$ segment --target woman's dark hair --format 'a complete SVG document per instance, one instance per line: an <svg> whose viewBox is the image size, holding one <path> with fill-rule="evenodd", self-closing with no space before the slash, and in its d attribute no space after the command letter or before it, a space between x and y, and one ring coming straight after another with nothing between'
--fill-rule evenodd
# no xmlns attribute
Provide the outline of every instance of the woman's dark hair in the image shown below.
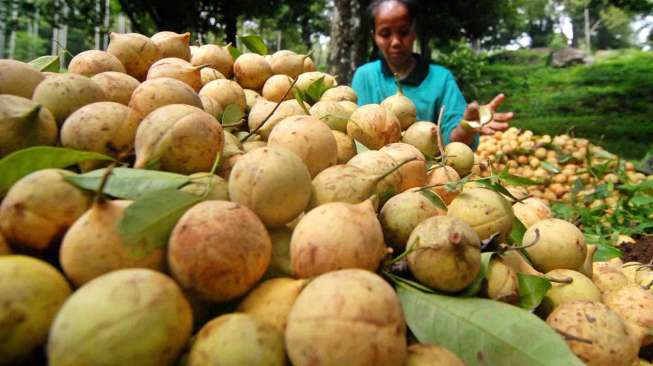
<svg viewBox="0 0 653 366"><path fill-rule="evenodd" d="M409 13L413 27L417 26L417 20L420 13L420 0L372 0L367 9L368 16L371 23L373 30L375 26L374 18L376 12L381 5L386 2L395 1L405 6Z"/></svg>

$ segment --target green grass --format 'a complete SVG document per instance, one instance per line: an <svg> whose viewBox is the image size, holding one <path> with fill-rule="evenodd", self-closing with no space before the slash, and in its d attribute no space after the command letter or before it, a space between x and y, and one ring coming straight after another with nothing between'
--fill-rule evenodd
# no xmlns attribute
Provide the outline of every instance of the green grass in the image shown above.
<svg viewBox="0 0 653 366"><path fill-rule="evenodd" d="M546 66L547 53L532 51L518 51L495 56L483 70L482 80L477 86L481 101L487 101L500 92L504 92L508 97L501 110L516 112L514 126L530 129L539 134L559 134L568 132L578 137L585 137L613 152L631 159L642 158L653 146L653 53L628 50L599 57L593 65L581 65L563 69L558 69Z"/></svg>

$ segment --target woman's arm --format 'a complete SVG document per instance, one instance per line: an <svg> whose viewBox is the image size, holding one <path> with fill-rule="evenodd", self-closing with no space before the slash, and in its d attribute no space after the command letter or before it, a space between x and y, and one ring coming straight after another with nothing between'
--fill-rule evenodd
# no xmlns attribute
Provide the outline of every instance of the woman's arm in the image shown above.
<svg viewBox="0 0 653 366"><path fill-rule="evenodd" d="M451 132L450 137L450 142L459 142L464 143L468 145L472 145L478 132L465 130L461 125L456 126Z"/></svg>

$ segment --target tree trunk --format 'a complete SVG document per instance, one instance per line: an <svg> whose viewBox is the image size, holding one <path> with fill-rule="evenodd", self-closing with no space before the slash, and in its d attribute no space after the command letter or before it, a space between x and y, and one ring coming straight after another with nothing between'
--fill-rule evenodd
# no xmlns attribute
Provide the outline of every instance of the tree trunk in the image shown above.
<svg viewBox="0 0 653 366"><path fill-rule="evenodd" d="M120 32L123 33L131 31L132 27L140 34L146 33L141 25L138 21L138 17L136 16L135 7L131 6L131 1L125 0L119 0L120 5L123 12L120 14L126 14L129 19L130 24L125 24L125 32Z"/></svg>
<svg viewBox="0 0 653 366"><path fill-rule="evenodd" d="M224 5L222 16L223 21L225 26L225 43L231 43L235 48L237 44L236 35L237 37L237 16L233 5L230 1L226 1Z"/></svg>
<svg viewBox="0 0 653 366"><path fill-rule="evenodd" d="M54 0L54 14L52 27L51 50L51 55L57 55L58 51L58 47L57 43L59 38L58 32L59 33L60 12L59 5L59 0Z"/></svg>
<svg viewBox="0 0 653 366"><path fill-rule="evenodd" d="M573 17L571 18L572 26L572 33L571 46L575 48L578 48L580 43L582 43L581 37L583 33L583 29L582 24L583 20L581 18L577 17Z"/></svg>
<svg viewBox="0 0 653 366"><path fill-rule="evenodd" d="M427 59L425 60L431 61L432 59L431 55L432 51L430 45L430 38L427 32L421 31L420 32L418 36L419 40L420 51L422 58Z"/></svg>
<svg viewBox="0 0 653 366"><path fill-rule="evenodd" d="M68 24L69 8L66 2L64 0L63 5L63 21L60 32L58 32L59 39L58 40L59 51L60 63L63 68L66 64L67 40L68 28Z"/></svg>
<svg viewBox="0 0 653 366"><path fill-rule="evenodd" d="M473 38L470 40L473 51L474 50L476 54L479 54L481 51L481 39L479 38Z"/></svg>
<svg viewBox="0 0 653 366"><path fill-rule="evenodd" d="M95 0L95 14L96 16L94 30L94 46L96 50L99 50L101 46L101 32L100 27L101 21L100 23L101 15L101 0Z"/></svg>
<svg viewBox="0 0 653 366"><path fill-rule="evenodd" d="M104 14L102 41L102 49L106 50L108 46L109 40L109 33L111 24L110 19L111 10L110 7L110 0L106 0L105 2L104 9Z"/></svg>
<svg viewBox="0 0 653 366"><path fill-rule="evenodd" d="M33 29L34 25L32 19L30 19L27 23L27 59L31 61L34 57L33 58L34 51L33 53L35 37Z"/></svg>
<svg viewBox="0 0 653 366"><path fill-rule="evenodd" d="M36 41L41 39L40 38L39 32L40 28L40 8L37 6L35 9L33 24L33 28L32 29L34 37L34 41L37 45L40 44ZM30 60L35 58L36 56L34 52L35 51L34 47L30 47Z"/></svg>
<svg viewBox="0 0 653 366"><path fill-rule="evenodd" d="M367 48L369 35L365 28L362 17L363 7L360 0L335 0L328 59L329 71L332 74L337 76L339 83L345 84L350 83L355 69L367 56Z"/></svg>
<svg viewBox="0 0 653 366"><path fill-rule="evenodd" d="M585 6L584 13L584 24L585 38L585 42L586 48L588 53L591 53L591 29L590 17L589 8Z"/></svg>
<svg viewBox="0 0 653 366"><path fill-rule="evenodd" d="M16 32L18 24L18 0L14 0L10 2L11 10L11 21L12 25L11 30L9 42L8 58L13 60L15 55L16 37Z"/></svg>
<svg viewBox="0 0 653 366"><path fill-rule="evenodd" d="M304 16L302 16L300 21L301 37L302 41L306 47L309 51L309 53L312 48L311 37L311 34L309 26L309 21L308 17Z"/></svg>
<svg viewBox="0 0 653 366"><path fill-rule="evenodd" d="M0 59L4 58L5 53L6 33L6 25L5 18L6 20L6 15L5 15L8 10L5 6L5 2L4 1L0 1Z"/></svg>
<svg viewBox="0 0 653 366"><path fill-rule="evenodd" d="M118 33L127 33L127 19L123 13L119 13L121 14L118 14Z"/></svg>

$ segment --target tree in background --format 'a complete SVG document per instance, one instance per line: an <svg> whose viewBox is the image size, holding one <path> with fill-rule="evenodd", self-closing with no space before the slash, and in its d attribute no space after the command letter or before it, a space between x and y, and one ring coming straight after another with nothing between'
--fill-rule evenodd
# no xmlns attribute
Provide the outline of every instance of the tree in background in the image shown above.
<svg viewBox="0 0 653 366"><path fill-rule="evenodd" d="M372 26L365 11L370 2L366 0L335 0L333 11L331 32L330 34L331 38L329 46L330 51L328 57L329 73L336 75L339 83L349 83L353 77L353 73L356 67L369 59L370 54L371 34Z"/></svg>
<svg viewBox="0 0 653 366"><path fill-rule="evenodd" d="M113 22L113 17L119 14L120 8L116 0L56 0L52 1L44 0L0 0L0 56L5 57L11 57L22 60L29 60L41 55L53 53L61 55L65 59L67 54L66 50L70 53L75 54L83 50L94 48L104 48L108 41L108 32Z"/></svg>
<svg viewBox="0 0 653 366"><path fill-rule="evenodd" d="M638 0L561 0L572 21L573 31L572 46L577 47L581 45L588 49L597 48L601 49L631 47L631 34L630 23L634 16L651 12L653 8L653 2Z"/></svg>
<svg viewBox="0 0 653 366"><path fill-rule="evenodd" d="M316 41L315 37L328 34L330 30L329 26L327 1L282 0L273 14L241 14L241 23L245 18L255 24L253 31L263 37L271 50L290 49L299 52L309 53Z"/></svg>
<svg viewBox="0 0 653 366"><path fill-rule="evenodd" d="M150 34L163 29L178 32L190 32L201 42L216 41L222 38L227 42L235 45L239 26L245 20L255 21L260 30L279 31L299 34L302 43L309 49L311 44L311 34L325 31L327 22L324 12L326 2L313 0L241 0L237 1L227 0L173 0L166 2L157 2L146 0L119 0L124 11L128 14L131 21L137 31L144 34ZM266 39L268 34L262 34Z"/></svg>
<svg viewBox="0 0 653 366"><path fill-rule="evenodd" d="M524 31L531 39L531 47L548 47L554 39L555 35L555 27L558 22L556 11L556 3L550 0L524 0L521 5L523 12L521 15L524 23Z"/></svg>
<svg viewBox="0 0 653 366"><path fill-rule="evenodd" d="M109 30L127 31L132 30L149 35L161 30L190 31L199 43L236 43L236 33L255 33L261 35L271 51L283 48L304 52L314 51L313 55L343 82L348 82L356 66L375 57L375 51L370 32L372 28L365 13L370 0L175 0L165 2L143 0L0 0L0 56L26 60L49 52L63 55L62 48L74 54L86 49L106 47ZM419 52L427 58L432 58L435 50L447 53L461 51L461 40L473 46L473 50L501 48L523 35L531 36L533 48L558 43L564 44L555 33L556 23L561 16L557 13L562 4L574 27L574 45L586 43L585 34L591 35L592 47L597 48L617 48L630 46L630 22L639 14L645 14L653 10L653 1L631 0L443 0L439 1L423 1L418 38ZM321 35L331 35L331 43L325 48L314 46ZM590 31L584 31L587 22Z"/></svg>

